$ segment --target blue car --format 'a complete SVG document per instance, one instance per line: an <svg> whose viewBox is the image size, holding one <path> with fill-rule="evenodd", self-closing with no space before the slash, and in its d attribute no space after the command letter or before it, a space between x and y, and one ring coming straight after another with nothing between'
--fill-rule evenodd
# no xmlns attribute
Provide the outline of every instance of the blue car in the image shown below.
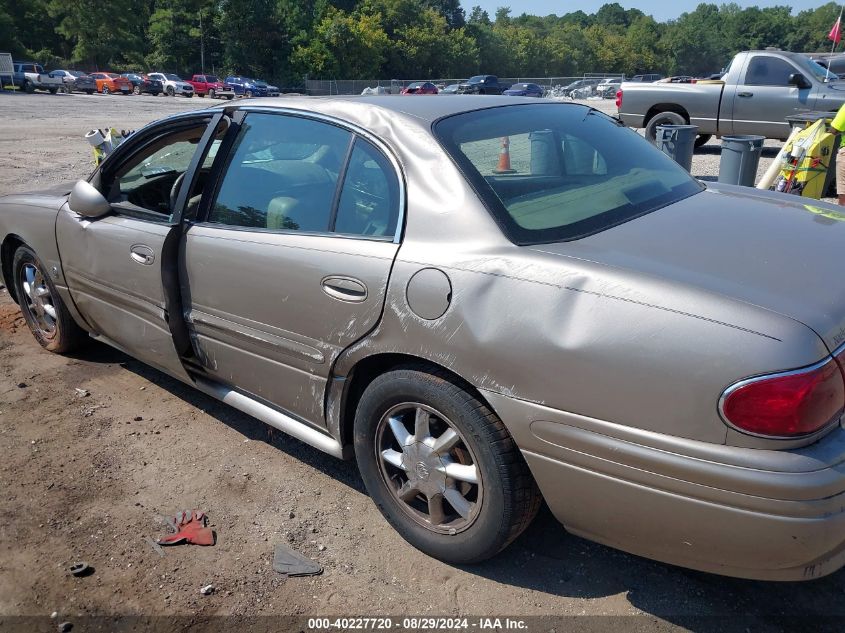
<svg viewBox="0 0 845 633"><path fill-rule="evenodd" d="M224 82L232 87L237 96L250 97L263 97L268 96L267 84L262 82L258 82L254 79L241 76L227 76Z"/></svg>
<svg viewBox="0 0 845 633"><path fill-rule="evenodd" d="M543 97L543 88L536 84L532 83L518 83L512 85L510 89L504 91L503 95L514 96Z"/></svg>

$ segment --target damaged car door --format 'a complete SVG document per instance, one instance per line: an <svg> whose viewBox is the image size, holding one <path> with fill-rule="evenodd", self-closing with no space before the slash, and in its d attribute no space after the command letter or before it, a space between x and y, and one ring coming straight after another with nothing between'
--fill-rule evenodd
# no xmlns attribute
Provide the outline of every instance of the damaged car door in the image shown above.
<svg viewBox="0 0 845 633"><path fill-rule="evenodd" d="M185 269L182 280L185 316L201 369L216 381L237 388L305 420L323 425L326 385L337 354L375 328L381 316L389 273L398 248L403 198L397 162L369 133L309 114L250 109L235 116L240 123L227 156L218 157L220 173L214 194L204 196L197 219L186 228L183 258Z"/></svg>
<svg viewBox="0 0 845 633"><path fill-rule="evenodd" d="M95 336L160 369L184 379L187 375L179 356L188 344L181 325L176 270L181 217L177 211L184 202L185 181L191 182L222 115L205 114L179 118L139 132L117 150L95 175L86 191L101 203L102 217L93 217L90 209L74 211L74 195L57 217L56 232L64 274L73 300Z"/></svg>

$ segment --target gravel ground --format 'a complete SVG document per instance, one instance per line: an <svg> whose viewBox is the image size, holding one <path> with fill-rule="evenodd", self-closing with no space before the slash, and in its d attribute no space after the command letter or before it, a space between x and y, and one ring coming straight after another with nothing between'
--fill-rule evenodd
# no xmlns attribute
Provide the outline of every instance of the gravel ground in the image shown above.
<svg viewBox="0 0 845 633"><path fill-rule="evenodd" d="M368 498L353 464L333 459L175 381L114 350L96 344L72 357L44 353L33 341L15 304L0 290L0 552L0 630L56 630L57 622L70 621L81 631L92 629L90 616L160 616L149 625L156 630L177 630L220 622L247 630L251 616L324 615L603 616L564 621L531 620L531 630L798 630L823 630L807 617L845 617L843 573L806 584L771 584L724 578L651 562L568 535L544 508L535 523L505 553L482 565L463 568L443 564L412 549L387 525ZM208 105L208 100L137 96L0 95L0 195L84 176L92 169L90 149L81 137L88 129L108 124L134 128L173 112ZM173 547L160 556L147 539L165 531L160 517L194 506L207 511L219 536L216 547ZM284 579L270 569L273 546L284 541L326 567L321 577ZM719 169L716 144L695 157L694 175L713 178ZM88 561L96 570L88 578L74 578L65 571L76 560ZM277 630L306 626L285 620L263 620ZM201 596L199 588L211 583L215 593ZM118 629L110 619L103 630Z"/></svg>

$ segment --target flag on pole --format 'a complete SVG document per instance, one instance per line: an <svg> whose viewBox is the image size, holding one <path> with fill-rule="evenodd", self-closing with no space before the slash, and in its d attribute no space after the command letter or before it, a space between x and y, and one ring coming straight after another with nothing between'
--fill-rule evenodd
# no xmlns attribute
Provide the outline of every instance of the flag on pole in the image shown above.
<svg viewBox="0 0 845 633"><path fill-rule="evenodd" d="M828 35L828 39L834 42L834 44L838 44L841 40L842 36L841 29L841 14L831 29Z"/></svg>

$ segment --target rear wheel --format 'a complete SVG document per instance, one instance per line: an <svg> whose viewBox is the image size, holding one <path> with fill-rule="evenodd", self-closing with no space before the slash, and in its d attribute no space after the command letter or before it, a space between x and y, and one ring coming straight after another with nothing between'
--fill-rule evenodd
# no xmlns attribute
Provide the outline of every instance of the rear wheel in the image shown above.
<svg viewBox="0 0 845 633"><path fill-rule="evenodd" d="M699 134L696 139L694 143L694 148L698 148L706 144L712 137L712 135L706 134Z"/></svg>
<svg viewBox="0 0 845 633"><path fill-rule="evenodd" d="M58 92L58 88L50 88L49 91L52 94L56 94Z"/></svg>
<svg viewBox="0 0 845 633"><path fill-rule="evenodd" d="M250 98L253 97L253 93L251 90L247 90L246 92L245 90L245 96L246 98Z"/></svg>
<svg viewBox="0 0 845 633"><path fill-rule="evenodd" d="M33 83L29 81L25 81L23 85L23 88L26 93L33 93L35 89L35 87Z"/></svg>
<svg viewBox="0 0 845 633"><path fill-rule="evenodd" d="M89 89L90 90L85 90L86 94L91 95L92 95L94 91Z"/></svg>
<svg viewBox="0 0 845 633"><path fill-rule="evenodd" d="M20 246L15 253L12 264L13 277L17 299L25 320L38 343L47 350L58 353L65 353L78 347L87 340L86 334L75 322L64 304L43 264L32 250L25 246Z"/></svg>
<svg viewBox="0 0 845 633"><path fill-rule="evenodd" d="M355 420L354 442L357 461L366 487L377 506L388 521L409 543L431 556L450 563L462 564L479 562L497 554L527 527L538 511L541 497L521 454L499 418L464 386L445 373L431 373L420 366L393 370L378 377L366 389L359 403Z"/></svg>
<svg viewBox="0 0 845 633"><path fill-rule="evenodd" d="M135 85L133 89L133 93L136 95L140 95L141 93L141 89L139 85Z"/></svg>
<svg viewBox="0 0 845 633"><path fill-rule="evenodd" d="M209 98L213 99L216 98L216 91L213 89L209 89L208 94Z"/></svg>
<svg viewBox="0 0 845 633"><path fill-rule="evenodd" d="M171 86L167 86L165 90L167 96L173 97L175 95L175 91L173 87Z"/></svg>
<svg viewBox="0 0 845 633"><path fill-rule="evenodd" d="M102 94L109 94L110 92L110 91L107 85L103 84L102 89Z"/></svg>
<svg viewBox="0 0 845 633"><path fill-rule="evenodd" d="M656 140L656 130L658 126L665 125L684 125L687 123L683 116L675 112L669 111L661 112L653 116L648 122L645 128L645 137L654 144Z"/></svg>

